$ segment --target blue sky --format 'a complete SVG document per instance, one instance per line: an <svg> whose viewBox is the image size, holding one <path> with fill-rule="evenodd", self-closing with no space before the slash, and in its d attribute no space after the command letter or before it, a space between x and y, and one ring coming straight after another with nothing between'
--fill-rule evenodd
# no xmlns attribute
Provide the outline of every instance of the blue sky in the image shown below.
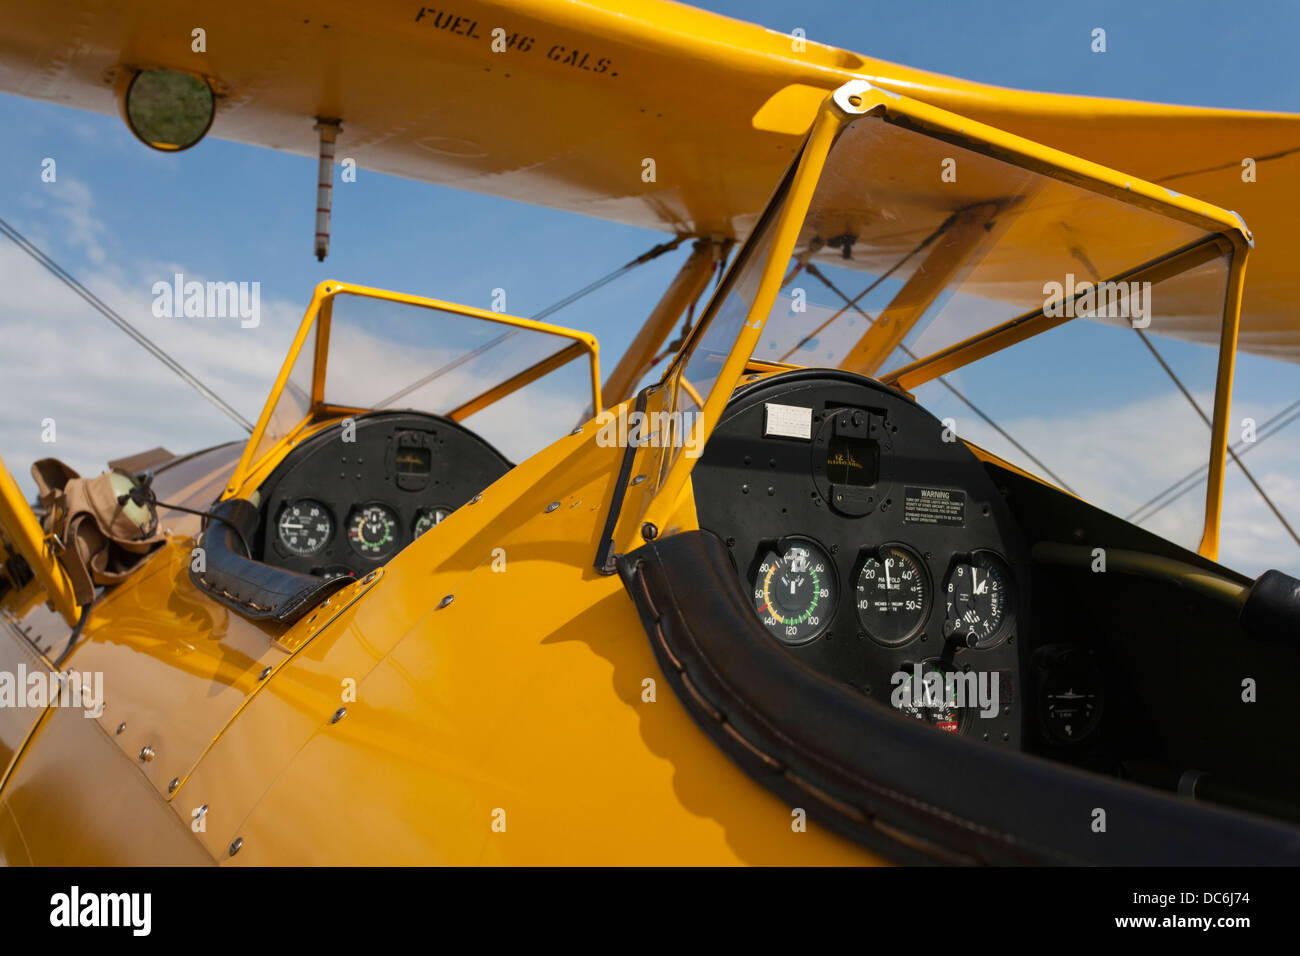
<svg viewBox="0 0 1300 956"><path fill-rule="evenodd" d="M508 312L530 315L662 241L661 234L361 171L357 182L335 190L334 241L323 265L311 255L315 160L210 139L180 155L160 155L137 144L118 119L0 95L0 213L166 348L251 419L259 411L276 364L316 282L335 277L488 308L493 288L506 288ZM1300 3L1158 3L924 2L890 5L751 1L698 4L781 31L803 28L808 37L883 59L1013 87L1228 107L1300 111L1300 77L1293 48L1300 31ZM8 346L0 367L0 452L28 491L27 468L35 457L53 453L94 474L108 458L161 443L181 452L240 435L233 425L6 241L0 238L0 332ZM260 280L265 328L241 341L243 367L230 368L228 343L149 317L150 283L174 270L196 278ZM682 252L634 272L553 319L598 335L605 369L611 368L681 261ZM1233 478L1225 512L1236 530L1225 544L1224 560L1251 574L1272 564L1300 574L1300 554L1242 482ZM1300 396L1300 376L1293 367L1243 358L1237 401L1264 416ZM1298 424L1247 458L1280 505L1300 524L1300 460L1290 449ZM995 386L980 401L1030 434L1050 435L1062 428L1025 418L1025 395ZM1127 361L1072 369L1111 393L1130 392L1136 363ZM56 395L60 378L77 372L95 389L95 399L73 403ZM1107 29L1108 53L1089 52L1090 31L1098 25ZM57 159L58 182L41 183L39 165L46 156ZM45 417L58 421L58 441L52 448L39 440ZM1041 389L1036 411L1053 401L1064 414L1062 390ZM1171 347L1171 358L1190 369L1204 360ZM1080 436L1108 426L1094 416L1079 423ZM123 394L123 373L137 373L130 395Z"/></svg>

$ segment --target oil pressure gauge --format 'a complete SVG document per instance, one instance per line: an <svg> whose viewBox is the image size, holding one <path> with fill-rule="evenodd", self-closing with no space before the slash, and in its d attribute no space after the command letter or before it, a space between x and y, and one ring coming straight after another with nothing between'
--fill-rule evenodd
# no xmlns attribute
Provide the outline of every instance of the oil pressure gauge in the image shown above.
<svg viewBox="0 0 1300 956"><path fill-rule="evenodd" d="M820 635L829 623L836 604L837 584L834 564L820 545L806 537L789 537L778 542L775 550L768 551L758 566L752 594L756 611L771 634L786 644L802 644Z"/></svg>

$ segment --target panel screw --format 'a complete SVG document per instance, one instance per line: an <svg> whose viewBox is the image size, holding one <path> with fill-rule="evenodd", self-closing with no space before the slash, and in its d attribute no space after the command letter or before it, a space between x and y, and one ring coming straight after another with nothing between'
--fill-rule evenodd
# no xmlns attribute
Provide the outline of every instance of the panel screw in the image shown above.
<svg viewBox="0 0 1300 956"><path fill-rule="evenodd" d="M643 538L648 541L656 538L658 534L658 530L656 526L649 522L645 522L642 527L641 532Z"/></svg>
<svg viewBox="0 0 1300 956"><path fill-rule="evenodd" d="M267 666L260 672L259 677L259 681L264 680L269 677L272 672L272 666Z"/></svg>
<svg viewBox="0 0 1300 956"><path fill-rule="evenodd" d="M340 707L333 715L331 719L332 724L339 722L346 713L346 707Z"/></svg>
<svg viewBox="0 0 1300 956"><path fill-rule="evenodd" d="M168 789L169 794L174 792L179 786L179 778L175 777L169 782Z"/></svg>
<svg viewBox="0 0 1300 956"><path fill-rule="evenodd" d="M454 600L454 596L450 594L443 597L437 606L437 609L443 609L450 605Z"/></svg>
<svg viewBox="0 0 1300 956"><path fill-rule="evenodd" d="M631 485L635 486L645 481L647 477L643 474L634 477L631 482Z"/></svg>
<svg viewBox="0 0 1300 956"><path fill-rule="evenodd" d="M116 729L116 734L121 735L125 730L127 725L126 722L121 722Z"/></svg>
<svg viewBox="0 0 1300 956"><path fill-rule="evenodd" d="M582 433L584 426L580 425L574 428L571 434L573 435L577 435Z"/></svg>
<svg viewBox="0 0 1300 956"><path fill-rule="evenodd" d="M146 745L141 750L139 754L139 759L143 762L147 762L152 761L157 754L152 746Z"/></svg>
<svg viewBox="0 0 1300 956"><path fill-rule="evenodd" d="M482 498L481 492L473 496L468 503L471 505L478 503Z"/></svg>
<svg viewBox="0 0 1300 956"><path fill-rule="evenodd" d="M558 509L560 505L559 501L554 501L547 506L545 510L546 513L550 513Z"/></svg>
<svg viewBox="0 0 1300 956"><path fill-rule="evenodd" d="M229 855L232 857L238 853L242 847L243 842L242 838L237 838L230 844L229 851Z"/></svg>

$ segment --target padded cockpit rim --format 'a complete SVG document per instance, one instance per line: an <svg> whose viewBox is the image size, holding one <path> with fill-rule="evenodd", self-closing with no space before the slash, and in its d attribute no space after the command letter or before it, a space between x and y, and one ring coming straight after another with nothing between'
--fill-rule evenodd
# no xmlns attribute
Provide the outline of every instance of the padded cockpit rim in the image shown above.
<svg viewBox="0 0 1300 956"><path fill-rule="evenodd" d="M759 783L828 828L898 862L936 862L1142 865L1300 863L1300 831L1259 818L1188 801L1030 756L951 737L890 712L888 708L810 669L779 646L749 609L722 542L708 531L691 531L656 540L619 559L619 569L666 678L692 717L725 753ZM1107 832L1093 831L1094 808L1107 810Z"/></svg>
<svg viewBox="0 0 1300 956"><path fill-rule="evenodd" d="M193 562L189 572L192 583L215 600L250 620L264 620L286 625L296 620L330 594L349 584L353 578L342 576L326 579L273 566L252 559L243 552L243 544L251 539L259 518L257 509L248 500L235 498L217 503L211 512L224 520L209 520L198 542L203 558L203 570L197 570Z"/></svg>

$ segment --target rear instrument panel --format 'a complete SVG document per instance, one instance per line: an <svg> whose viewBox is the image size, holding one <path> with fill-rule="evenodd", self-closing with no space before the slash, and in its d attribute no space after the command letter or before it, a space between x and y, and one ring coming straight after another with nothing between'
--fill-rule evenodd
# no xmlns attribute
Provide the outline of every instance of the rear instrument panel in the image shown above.
<svg viewBox="0 0 1300 956"><path fill-rule="evenodd" d="M427 414L386 412L357 416L348 432L341 425L316 434L290 453L263 485L263 517L260 537L261 560L269 564L323 576L348 575L361 576L431 529L476 493L510 469L510 463L471 431L446 419Z"/></svg>
<svg viewBox="0 0 1300 956"><path fill-rule="evenodd" d="M692 476L700 525L725 540L753 609L773 637L806 664L907 715L946 730L1018 749L1021 737L1021 655L1027 641L1029 556L1025 540L988 472L952 429L900 394L848 373L807 371L761 380L737 391Z"/></svg>

